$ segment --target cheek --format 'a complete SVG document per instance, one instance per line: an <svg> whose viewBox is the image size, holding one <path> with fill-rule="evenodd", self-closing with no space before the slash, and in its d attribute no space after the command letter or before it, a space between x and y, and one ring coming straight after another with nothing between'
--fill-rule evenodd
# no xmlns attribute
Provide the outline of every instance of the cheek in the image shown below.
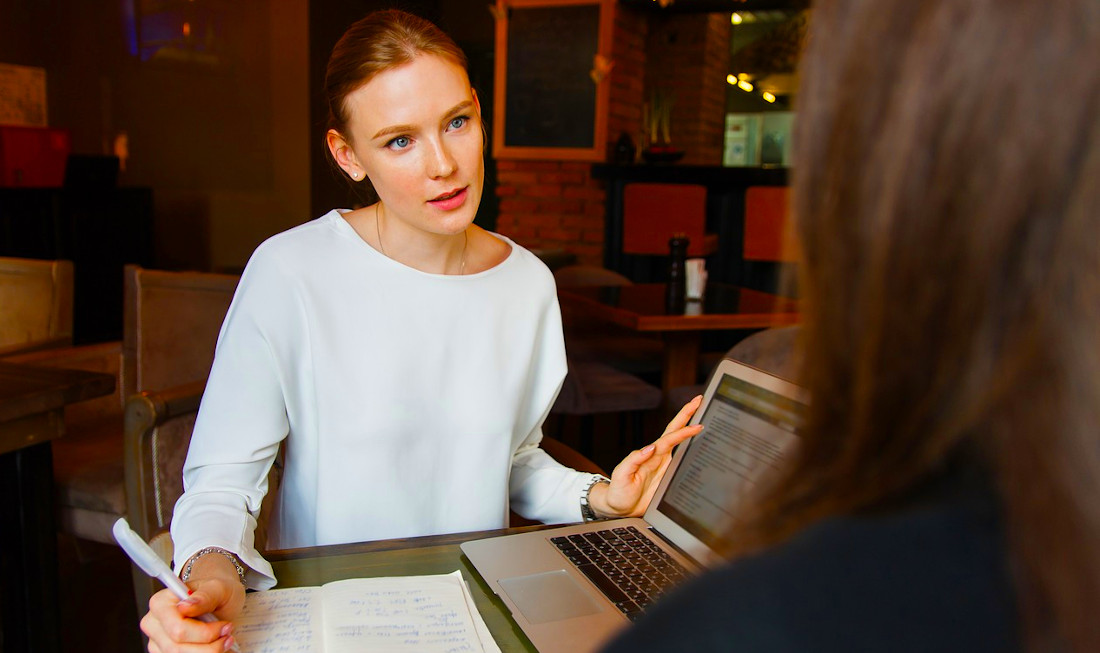
<svg viewBox="0 0 1100 653"><path fill-rule="evenodd" d="M471 138L463 143L461 163L465 169L471 171L471 174L476 174L477 179L482 179L484 172L484 154L480 131L478 131L476 138Z"/></svg>
<svg viewBox="0 0 1100 653"><path fill-rule="evenodd" d="M396 161L376 162L371 172L375 173L370 176L373 185L380 198L388 204L399 202L413 191L419 189L418 182L423 178L423 174L418 174L418 164L413 156L406 156Z"/></svg>

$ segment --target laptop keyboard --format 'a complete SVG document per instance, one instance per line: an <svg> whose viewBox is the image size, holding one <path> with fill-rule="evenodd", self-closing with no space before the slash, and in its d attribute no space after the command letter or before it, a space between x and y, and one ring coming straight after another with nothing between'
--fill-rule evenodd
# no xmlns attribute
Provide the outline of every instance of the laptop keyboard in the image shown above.
<svg viewBox="0 0 1100 653"><path fill-rule="evenodd" d="M592 581L609 600L632 621L662 593L686 577L688 571L671 556L632 526L566 536L552 537L551 541L573 565Z"/></svg>

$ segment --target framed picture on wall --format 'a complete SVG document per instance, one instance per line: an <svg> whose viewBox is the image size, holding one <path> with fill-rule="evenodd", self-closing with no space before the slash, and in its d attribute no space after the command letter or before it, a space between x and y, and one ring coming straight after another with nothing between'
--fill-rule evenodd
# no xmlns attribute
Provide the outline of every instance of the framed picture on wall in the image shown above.
<svg viewBox="0 0 1100 653"><path fill-rule="evenodd" d="M606 141L614 0L497 0L496 8L493 156L499 159L534 159L600 161L606 158Z"/></svg>

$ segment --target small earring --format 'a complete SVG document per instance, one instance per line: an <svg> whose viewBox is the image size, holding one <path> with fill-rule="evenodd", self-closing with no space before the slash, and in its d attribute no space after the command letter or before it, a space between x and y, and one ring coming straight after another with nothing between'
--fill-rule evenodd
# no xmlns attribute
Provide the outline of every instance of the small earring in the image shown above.
<svg viewBox="0 0 1100 653"><path fill-rule="evenodd" d="M356 170L350 173L350 174L353 180L358 180L359 176L359 174Z"/></svg>

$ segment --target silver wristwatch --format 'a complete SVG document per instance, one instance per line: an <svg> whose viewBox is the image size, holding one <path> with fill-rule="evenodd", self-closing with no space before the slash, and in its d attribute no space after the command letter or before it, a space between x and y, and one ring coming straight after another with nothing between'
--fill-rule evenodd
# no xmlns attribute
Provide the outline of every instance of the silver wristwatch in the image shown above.
<svg viewBox="0 0 1100 653"><path fill-rule="evenodd" d="M610 479L603 475L593 474L582 490L580 498L580 509L583 520L586 522L602 519L596 515L591 506L589 501L592 488L598 483L605 483L610 484Z"/></svg>

